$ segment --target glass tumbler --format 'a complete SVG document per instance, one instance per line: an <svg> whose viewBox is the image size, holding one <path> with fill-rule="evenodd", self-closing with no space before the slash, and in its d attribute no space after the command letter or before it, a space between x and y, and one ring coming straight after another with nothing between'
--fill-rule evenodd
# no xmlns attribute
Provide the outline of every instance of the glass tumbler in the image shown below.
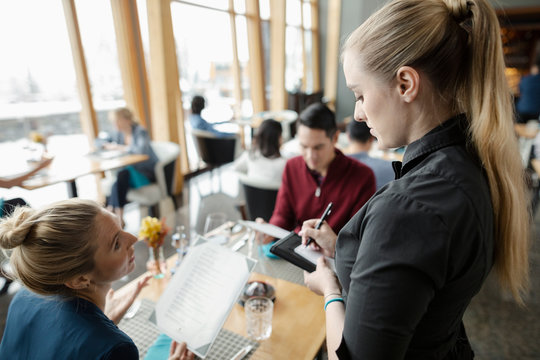
<svg viewBox="0 0 540 360"><path fill-rule="evenodd" d="M229 240L228 236L220 232L218 228L225 224L227 222L226 213L210 213L207 217L205 223L204 232L204 236L210 241L221 245L225 243Z"/></svg>
<svg viewBox="0 0 540 360"><path fill-rule="evenodd" d="M246 329L248 337L254 340L264 340L270 337L272 330L273 304L271 299L264 297L253 297L246 300L244 307L246 319Z"/></svg>

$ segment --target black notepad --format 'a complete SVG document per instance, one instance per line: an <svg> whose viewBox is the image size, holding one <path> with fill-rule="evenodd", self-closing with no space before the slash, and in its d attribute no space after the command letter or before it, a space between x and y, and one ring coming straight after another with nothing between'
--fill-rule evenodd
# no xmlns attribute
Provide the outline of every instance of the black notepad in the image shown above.
<svg viewBox="0 0 540 360"><path fill-rule="evenodd" d="M301 244L301 237L294 232L290 232L287 236L284 237L279 240L270 248L270 252L278 256L303 269L309 272L315 271L316 265L310 261L295 252L295 248Z"/></svg>

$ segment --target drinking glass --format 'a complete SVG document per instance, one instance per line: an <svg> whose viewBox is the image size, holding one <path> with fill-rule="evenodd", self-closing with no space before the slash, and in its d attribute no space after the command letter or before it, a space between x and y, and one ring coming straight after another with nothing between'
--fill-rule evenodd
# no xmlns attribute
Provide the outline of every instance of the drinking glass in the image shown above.
<svg viewBox="0 0 540 360"><path fill-rule="evenodd" d="M176 227L176 231L171 238L171 245L176 249L177 255L177 259L175 264L175 268L171 269L171 273L174 273L176 269L180 264L186 254L187 254L189 246L189 238L186 231L185 226L181 225Z"/></svg>
<svg viewBox="0 0 540 360"><path fill-rule="evenodd" d="M270 337L272 330L273 304L272 300L266 297L253 297L246 300L244 307L246 320L246 329L248 337L255 340L264 340Z"/></svg>
<svg viewBox="0 0 540 360"><path fill-rule="evenodd" d="M212 213L208 214L205 222L204 231L204 235L208 240L213 241L219 244L222 244L228 241L228 237L223 234L217 233L214 231L219 227L226 223L226 217L225 213L217 212L219 213Z"/></svg>

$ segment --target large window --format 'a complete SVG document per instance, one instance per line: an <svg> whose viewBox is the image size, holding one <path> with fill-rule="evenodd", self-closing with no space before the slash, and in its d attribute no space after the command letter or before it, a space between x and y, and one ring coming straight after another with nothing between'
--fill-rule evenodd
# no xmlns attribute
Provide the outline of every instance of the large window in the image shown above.
<svg viewBox="0 0 540 360"><path fill-rule="evenodd" d="M50 152L84 153L89 150L87 135L93 135L95 113L98 121L98 130L111 130L112 126L106 117L110 109L125 105L122 75L136 73L131 63L119 64L117 40L113 21L127 17L125 7L111 9L111 0L74 0L78 23L73 21L71 2L35 0L1 1L0 9L0 43L4 56L0 57L0 146L11 143L29 144L29 134L33 131L48 136L48 148ZM246 15L246 0L177 0L170 3L179 73L179 84L183 97L182 102L187 114L193 94L203 94L207 100L206 118L213 122L250 117L253 113L252 96L258 110L269 104L270 68L270 0L259 0L259 15ZM310 90L312 66L310 56L313 29L310 24L310 9L314 9L313 0L286 0L286 39L285 43L286 67L276 70L286 78L284 90L295 91L301 84L303 92ZM136 0L146 62L150 64L146 0ZM250 62L256 63L255 71L264 71L267 88L265 100L260 88L251 89L249 69ZM259 37L248 37L248 25L257 24L260 15L262 45L257 43ZM80 114L87 130L93 134L83 134ZM66 5L70 35L62 5ZM86 83L77 84L81 79L89 81L90 94ZM79 52L79 35L84 57ZM260 49L264 52L264 57L257 56ZM254 44L251 54L247 44ZM71 43L76 45L73 55ZM90 96L93 107L88 106ZM142 97L149 95L143 91ZM84 100L81 106L80 95Z"/></svg>
<svg viewBox="0 0 540 360"><path fill-rule="evenodd" d="M248 44L246 16L237 15L235 16L236 22L237 45L238 51L238 56L240 71L241 94L242 100L239 110L241 112L237 115L244 117L251 116L253 112L252 103L250 95L250 88L248 68L249 57Z"/></svg>
<svg viewBox="0 0 540 360"><path fill-rule="evenodd" d="M173 2L171 9L180 77L180 88L182 92L184 108L188 109L193 95L203 95L207 101L207 107L203 114L207 120L213 122L226 121L232 119L236 101L234 94L234 57L232 43L230 17L228 12L192 5L182 2ZM244 70L248 59L246 41L245 21L240 21L238 16L236 24L243 36L239 36L238 42ZM243 111L250 111L249 104L242 106ZM243 82L244 95L247 91L247 82Z"/></svg>
<svg viewBox="0 0 540 360"><path fill-rule="evenodd" d="M63 8L61 1L20 0L0 2L0 46L3 54L0 58L0 148L2 155L0 176L8 176L27 170L27 161L39 159L43 149L42 145L33 143L30 139L32 133L40 133L47 143L46 150L54 156L72 156L81 155L89 151L87 138L83 133L80 120L80 104L73 61ZM29 191L16 187L9 189L0 189L0 197L10 198L21 197L30 202L32 206L39 206L58 199L67 196L66 184L57 184L45 188ZM80 195L84 197L95 198L95 186L85 186ZM90 184L93 179L81 179Z"/></svg>
<svg viewBox="0 0 540 360"><path fill-rule="evenodd" d="M287 26L286 31L286 56L285 79L285 89L290 92L295 91L301 91L303 87L304 68L303 61L302 30L296 27Z"/></svg>
<svg viewBox="0 0 540 360"><path fill-rule="evenodd" d="M311 60L312 52L312 30L311 21L311 0L287 0L286 5L286 57L285 86L287 91L301 91L309 93L313 92L313 71L318 71L318 69L313 69Z"/></svg>
<svg viewBox="0 0 540 360"><path fill-rule="evenodd" d="M313 54L313 36L316 35L317 29L313 29L312 24L312 7L311 0L303 0L302 5L302 15L304 43L305 59L304 66L305 64L304 73L304 91L307 93L313 93L314 91L320 89L315 89L314 79L314 74L320 70L315 68L312 60L314 55L318 56L320 54Z"/></svg>
<svg viewBox="0 0 540 360"><path fill-rule="evenodd" d="M112 125L108 118L108 111L125 105L123 94L122 80L119 66L115 32L114 27L110 0L76 0L76 6L79 25L83 46L94 106L101 131L112 131Z"/></svg>
<svg viewBox="0 0 540 360"><path fill-rule="evenodd" d="M1 125L0 142L15 141L25 141L31 131L36 131L46 135L77 134L82 132L78 115L80 107L73 64L62 5L60 1L20 0L0 2L0 46L3 54L0 58L0 121Z"/></svg>

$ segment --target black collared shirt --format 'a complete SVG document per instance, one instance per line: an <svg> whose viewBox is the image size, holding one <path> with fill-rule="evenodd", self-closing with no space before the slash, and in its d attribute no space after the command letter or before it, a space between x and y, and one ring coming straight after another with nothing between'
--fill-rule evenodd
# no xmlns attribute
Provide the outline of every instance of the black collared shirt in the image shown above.
<svg viewBox="0 0 540 360"><path fill-rule="evenodd" d="M466 119L459 116L447 121L408 146L402 164L395 164L396 180L381 188L345 226L339 234L336 246L336 270L346 298L346 312L342 343L338 352L340 358L369 359L443 359L454 346L459 332L463 314L471 299L479 290L493 264L494 236L494 217L487 179L476 156L467 146Z"/></svg>

